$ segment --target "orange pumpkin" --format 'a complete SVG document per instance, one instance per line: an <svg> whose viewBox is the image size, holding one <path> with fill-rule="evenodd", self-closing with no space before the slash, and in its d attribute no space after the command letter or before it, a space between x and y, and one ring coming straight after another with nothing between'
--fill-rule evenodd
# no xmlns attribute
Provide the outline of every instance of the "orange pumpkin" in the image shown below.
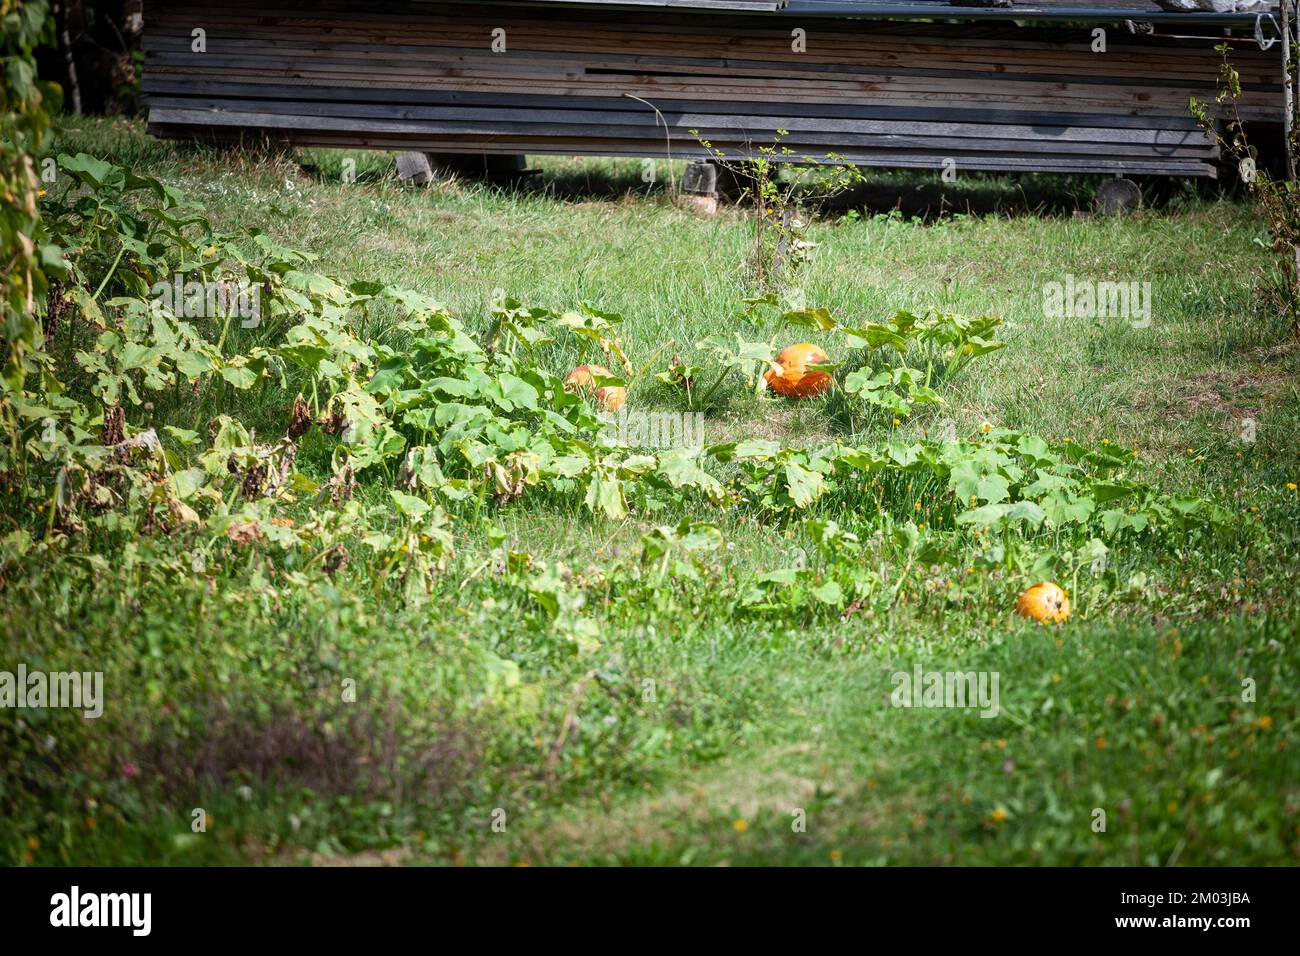
<svg viewBox="0 0 1300 956"><path fill-rule="evenodd" d="M784 396L803 398L816 396L830 388L832 378L829 373L818 370L808 370L809 365L823 364L829 361L825 353L812 343L799 343L786 348L777 356L776 365L780 367L780 375L775 368L765 372L765 379L774 392Z"/></svg>
<svg viewBox="0 0 1300 956"><path fill-rule="evenodd" d="M1044 623L1059 623L1067 620L1071 612L1071 606L1067 593L1054 583L1045 582L1034 585L1022 594L1017 603L1017 612L1023 617L1031 618Z"/></svg>
<svg viewBox="0 0 1300 956"><path fill-rule="evenodd" d="M627 393L626 388L621 386L596 386L595 378L614 378L613 373L601 366L592 364L579 366L573 370L565 380L564 386L567 391L584 391L593 393L597 402L604 411L615 412L625 404Z"/></svg>

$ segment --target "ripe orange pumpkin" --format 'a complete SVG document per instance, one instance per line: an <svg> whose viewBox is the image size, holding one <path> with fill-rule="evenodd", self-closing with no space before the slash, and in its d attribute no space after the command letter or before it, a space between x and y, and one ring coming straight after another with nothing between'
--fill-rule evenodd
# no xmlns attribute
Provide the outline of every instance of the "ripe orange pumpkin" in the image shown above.
<svg viewBox="0 0 1300 956"><path fill-rule="evenodd" d="M1067 593L1053 582L1044 582L1034 585L1022 594L1017 603L1017 612L1023 617L1032 618L1041 622L1059 623L1067 620L1071 612L1071 606Z"/></svg>
<svg viewBox="0 0 1300 956"><path fill-rule="evenodd" d="M780 368L780 374L770 368L765 374L765 379L774 392L784 396L803 398L816 396L830 387L833 378L829 373L818 370L808 370L807 366L826 363L830 360L823 351L812 343L799 343L786 348L777 356L776 363Z"/></svg>
<svg viewBox="0 0 1300 956"><path fill-rule="evenodd" d="M607 412L615 412L626 403L627 389L621 386L596 386L595 381L597 377L614 377L612 372L601 366L592 364L579 366L573 370L565 380L564 386L567 391L585 391L593 393L600 407Z"/></svg>

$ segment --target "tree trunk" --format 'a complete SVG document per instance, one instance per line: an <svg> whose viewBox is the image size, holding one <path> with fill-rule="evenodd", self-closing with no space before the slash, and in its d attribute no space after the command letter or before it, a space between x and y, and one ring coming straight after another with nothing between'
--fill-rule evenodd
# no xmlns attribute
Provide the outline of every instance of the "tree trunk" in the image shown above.
<svg viewBox="0 0 1300 956"><path fill-rule="evenodd" d="M56 2L53 6L57 32L57 43L63 59L65 78L65 88L69 110L75 115L80 115L82 111L80 87L69 31L67 12L63 2Z"/></svg>

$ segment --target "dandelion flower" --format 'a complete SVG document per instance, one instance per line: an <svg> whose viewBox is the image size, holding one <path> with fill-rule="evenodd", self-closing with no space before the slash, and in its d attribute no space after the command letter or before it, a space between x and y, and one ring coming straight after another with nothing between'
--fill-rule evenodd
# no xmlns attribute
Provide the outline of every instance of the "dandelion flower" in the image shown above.
<svg viewBox="0 0 1300 956"><path fill-rule="evenodd" d="M739 818L732 822L734 830L738 833L744 833L747 831L748 825L746 820L742 818Z"/></svg>

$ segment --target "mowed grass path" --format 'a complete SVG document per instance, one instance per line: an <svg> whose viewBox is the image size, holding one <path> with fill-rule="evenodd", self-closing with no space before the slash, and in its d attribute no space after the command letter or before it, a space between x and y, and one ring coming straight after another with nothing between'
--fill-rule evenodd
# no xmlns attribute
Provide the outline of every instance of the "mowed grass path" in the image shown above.
<svg viewBox="0 0 1300 956"><path fill-rule="evenodd" d="M646 639L650 609L625 632L601 636L636 671L690 682L682 733L711 706L726 710L729 734L630 785L579 771L558 793L502 792L512 818L507 834L468 834L458 848L408 841L397 858L411 862L1022 862L1068 863L1289 862L1300 843L1300 766L1288 747L1296 728L1296 600L1276 591L1247 597L1268 610L1207 618L1181 633L1156 616L1083 621L1058 633L1006 618L933 622L936 631L856 621L844 627L849 653L811 653L793 634L709 617L659 622L666 640ZM811 235L818 245L801 283L807 301L852 324L931 307L1003 316L1008 348L970 370L946 396L960 432L982 423L1138 448L1150 476L1166 489L1218 496L1244 511L1266 497L1283 540L1296 541L1295 500L1278 504L1297 471L1297 357L1282 322L1259 304L1262 226L1237 203L1189 199L1117 219L1050 214L952 216L928 222L871 214L818 222ZM391 178L384 158L359 155L359 182L341 182L339 153L311 153L314 172L151 142L137 125L84 122L59 145L134 163L201 200L217 224L263 228L279 241L318 253L327 270L351 278L374 276L427 290L473 326L498 288L530 305L567 309L584 300L625 316L624 341L635 366L668 347L688 360L704 335L796 338L743 316L747 230L744 209L697 219L639 183L638 164L539 158L546 174L517 191L458 185L406 191ZM924 654L926 669L998 670L1002 675L1003 719L890 707L890 673ZM736 388L710 416L709 434L810 444L839 434L824 404L757 400ZM1148 329L1117 320L1046 319L1042 286L1067 277L1150 282L1154 302ZM519 546L544 557L621 560L617 530L525 511L508 517ZM783 543L762 527L726 529L759 562L781 560ZM631 386L634 407L679 407L649 374ZM1255 706L1236 703L1243 671L1260 685ZM556 348L547 359L563 370L581 357ZM980 181L978 189L1017 194L1005 181ZM933 416L900 426L904 434L920 433ZM1240 441L1245 419L1255 422L1256 442ZM1105 833L1093 829L1097 807L1108 813Z"/></svg>

